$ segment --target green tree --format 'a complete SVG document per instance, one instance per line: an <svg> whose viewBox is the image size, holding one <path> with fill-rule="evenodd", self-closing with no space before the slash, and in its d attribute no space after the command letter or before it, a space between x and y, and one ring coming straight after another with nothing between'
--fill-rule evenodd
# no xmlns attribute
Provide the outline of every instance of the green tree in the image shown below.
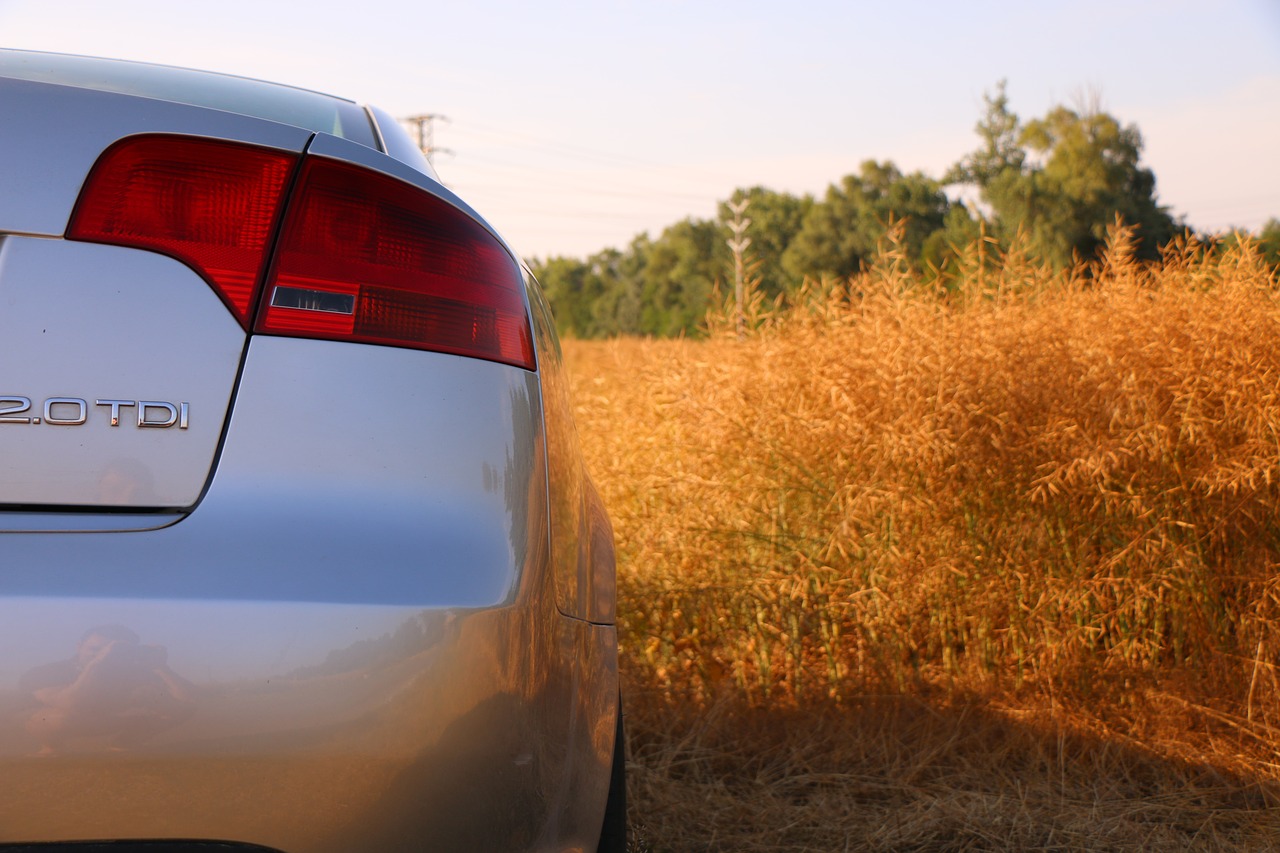
<svg viewBox="0 0 1280 853"><path fill-rule="evenodd" d="M653 242L645 232L634 238L626 251L610 248L592 255L588 260L592 272L600 277L602 284L600 295L592 307L591 337L641 333L642 295L642 275Z"/></svg>
<svg viewBox="0 0 1280 853"><path fill-rule="evenodd" d="M723 229L716 221L687 218L665 229L659 239L650 246L641 277L641 309L639 329L642 333L663 336L695 332L705 318L710 296L717 280L722 279L730 258Z"/></svg>
<svg viewBox="0 0 1280 853"><path fill-rule="evenodd" d="M728 254L723 232L718 222L688 218L669 227L655 240L646 233L635 237L625 251L611 248L594 254L583 262L560 257L530 264L551 302L560 333L571 336L598 337L622 334L644 334L664 336L696 332L704 317L715 281L724 274Z"/></svg>
<svg viewBox="0 0 1280 853"><path fill-rule="evenodd" d="M811 276L847 277L856 273L871 258L891 219L905 220L905 247L908 259L919 264L926 240L935 232L944 228L950 205L938 182L919 172L904 176L893 163L868 160L863 163L858 174L845 176L839 184L830 186L822 202L813 204L804 216L801 228L782 255L782 267L795 279Z"/></svg>
<svg viewBox="0 0 1280 853"><path fill-rule="evenodd" d="M1239 228L1220 233L1206 233L1197 235L1201 242L1212 247L1213 251L1220 255L1237 248L1244 242L1250 242L1266 263L1273 266L1280 264L1280 219L1271 218L1255 233Z"/></svg>
<svg viewBox="0 0 1280 853"><path fill-rule="evenodd" d="M1272 217L1268 220L1260 230L1258 237L1259 245L1264 257L1268 263L1273 265L1280 264L1280 219Z"/></svg>
<svg viewBox="0 0 1280 853"><path fill-rule="evenodd" d="M979 220L974 218L963 204L952 204L946 214L942 228L934 231L925 239L921 249L921 263L925 269L934 271L944 281L951 279L959 272L958 259L973 243L983 237Z"/></svg>
<svg viewBox="0 0 1280 853"><path fill-rule="evenodd" d="M784 253L801 229L805 216L815 203L810 195L796 196L758 187L736 189L729 201L736 204L747 198L749 205L744 215L751 220L745 235L752 240L746 254L757 264L755 273L760 291L769 299L793 290L801 281L785 270L782 260ZM719 220L724 228L725 239L729 237L727 224L732 217L727 201L719 205ZM726 268L725 281L730 278Z"/></svg>
<svg viewBox="0 0 1280 853"><path fill-rule="evenodd" d="M1160 247L1180 229L1166 208L1157 205L1154 172L1139 165L1142 141L1136 125L1123 126L1112 116L1099 112L1081 113L1059 106L1043 119L1029 123L1022 136L1027 145L1044 158L1044 166L1031 172L1033 203L1037 205L1036 215L1029 223L1032 237L1049 259L1060 265L1069 262L1072 252L1091 258L1106 239L1107 228L1118 215L1127 223L1138 226L1141 240L1140 256L1157 259Z"/></svg>
<svg viewBox="0 0 1280 853"><path fill-rule="evenodd" d="M976 127L983 146L960 160L947 174L947 181L976 185L995 217L995 233L1007 241L1016 230L1024 230L1038 254L1060 267L1071 263L1074 256L1093 257L1106 238L1106 228L1119 216L1139 229L1141 258L1158 258L1159 248L1183 227L1156 200L1154 173L1140 164L1142 139L1136 125L1122 125L1116 118L1094 107L1078 111L1059 105L1042 118L1023 125L1009 109L1002 81L995 96L986 96L987 111Z"/></svg>
<svg viewBox="0 0 1280 853"><path fill-rule="evenodd" d="M594 336L595 324L593 309L604 290L604 281L593 272L591 265L586 261L560 256L541 261L534 259L530 264L530 268L541 285L552 308L560 335L580 338Z"/></svg>
<svg viewBox="0 0 1280 853"><path fill-rule="evenodd" d="M972 184L985 189L1004 180L1015 180L1021 176L1027 153L1021 146L1021 127L1018 117L1009 108L1005 79L997 84L996 93L984 95L986 110L983 117L975 126L975 130L984 143L981 147L963 158L949 170L944 179L944 183L951 184L957 183Z"/></svg>

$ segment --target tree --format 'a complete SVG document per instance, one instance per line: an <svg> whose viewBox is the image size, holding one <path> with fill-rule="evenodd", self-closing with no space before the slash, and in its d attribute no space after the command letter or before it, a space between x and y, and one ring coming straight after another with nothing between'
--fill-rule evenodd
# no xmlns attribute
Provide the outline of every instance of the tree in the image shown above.
<svg viewBox="0 0 1280 853"><path fill-rule="evenodd" d="M1044 117L1022 126L1010 110L1002 81L995 96L986 96L987 111L975 128L984 144L949 170L947 181L975 184L994 215L997 235L1007 241L1017 229L1025 232L1037 253L1059 267L1072 263L1074 256L1093 257L1106 238L1106 228L1119 216L1139 229L1139 257L1158 258L1159 248L1183 227L1156 201L1154 173L1140 165L1142 138L1135 125L1125 126L1095 106L1077 110L1058 105Z"/></svg>
<svg viewBox="0 0 1280 853"><path fill-rule="evenodd" d="M959 273L959 256L983 236L979 220L974 218L963 204L952 204L946 214L942 228L931 233L925 240L921 249L921 263L926 269L931 270L948 286Z"/></svg>
<svg viewBox="0 0 1280 853"><path fill-rule="evenodd" d="M1280 219L1272 217L1255 233L1242 228L1233 228L1221 233L1206 233L1198 235L1198 239L1203 243L1212 247L1213 251L1220 256L1230 251L1238 250L1244 242L1250 243L1266 264L1273 266L1280 264Z"/></svg>
<svg viewBox="0 0 1280 853"><path fill-rule="evenodd" d="M811 276L847 277L856 274L872 256L891 219L905 220L905 248L908 258L918 264L926 240L935 232L944 228L950 205L938 182L919 172L904 176L893 163L868 160L863 163L858 175L848 175L837 185L830 186L822 202L813 204L803 218L801 228L782 255L782 267L795 279Z"/></svg>
<svg viewBox="0 0 1280 853"><path fill-rule="evenodd" d="M1141 243L1138 256L1153 259L1159 257L1159 248L1179 230L1169 211L1156 203L1154 173L1139 165L1142 143L1137 126L1123 126L1112 116L1099 112L1081 114L1060 105L1043 119L1029 123L1023 134L1024 143L1045 158L1044 166L1031 172L1032 191L1028 194L1036 205L1036 216L1029 223L1032 238L1051 261L1061 265L1070 261L1072 252L1091 258L1106 241L1107 228L1118 214L1127 224L1138 226Z"/></svg>
<svg viewBox="0 0 1280 853"><path fill-rule="evenodd" d="M1002 180L1013 180L1022 174L1026 153L1020 142L1021 128L1018 118L1009 108L1005 79L997 84L996 95L985 94L986 112L974 129L983 141L983 146L963 158L949 170L943 180L947 184L962 183L976 185L984 190Z"/></svg>
<svg viewBox="0 0 1280 853"><path fill-rule="evenodd" d="M1268 220L1261 229L1258 236L1259 247L1267 263L1274 265L1280 264L1280 219L1272 217Z"/></svg>
<svg viewBox="0 0 1280 853"><path fill-rule="evenodd" d="M757 186L752 188L735 190L729 201L736 204L749 199L749 206L745 215L752 221L745 234L751 239L749 255L758 265L755 272L760 292L767 298L773 298L781 293L793 291L801 280L785 271L782 260L784 253L801 229L804 218L814 204L812 196L794 196ZM719 220L723 225L733 218L726 201L719 205Z"/></svg>
<svg viewBox="0 0 1280 853"><path fill-rule="evenodd" d="M689 218L667 228L656 241L646 233L635 237L625 251L609 248L580 261L559 257L530 264L551 303L559 331L564 335L591 338L622 334L647 334L665 336L695 332L704 319L713 287L724 271L728 254L722 227L715 221Z"/></svg>
<svg viewBox="0 0 1280 853"><path fill-rule="evenodd" d="M597 253L588 259L592 272L600 277L603 285L600 295L592 307L591 338L622 334L637 334L641 332L642 292L642 276L652 244L648 233L636 236L625 252L612 248Z"/></svg>
<svg viewBox="0 0 1280 853"><path fill-rule="evenodd" d="M600 276L595 274L587 261L559 256L542 261L534 259L529 266L542 287L553 312L560 335L580 338L593 336L594 328L593 308L604 290L604 283Z"/></svg>
<svg viewBox="0 0 1280 853"><path fill-rule="evenodd" d="M724 229L716 221L687 218L665 229L661 237L650 246L642 274L640 332L665 336L695 332L705 318L710 296L717 280L722 279L727 268L729 255Z"/></svg>

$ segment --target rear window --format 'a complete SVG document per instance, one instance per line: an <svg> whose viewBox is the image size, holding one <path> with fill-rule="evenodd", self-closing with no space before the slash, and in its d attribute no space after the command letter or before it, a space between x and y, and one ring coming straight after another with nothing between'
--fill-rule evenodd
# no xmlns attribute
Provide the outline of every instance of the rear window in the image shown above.
<svg viewBox="0 0 1280 853"><path fill-rule="evenodd" d="M152 98L227 111L296 126L345 138L372 148L378 148L367 114L353 102L307 90L245 78L166 66L38 52L0 50L0 76Z"/></svg>

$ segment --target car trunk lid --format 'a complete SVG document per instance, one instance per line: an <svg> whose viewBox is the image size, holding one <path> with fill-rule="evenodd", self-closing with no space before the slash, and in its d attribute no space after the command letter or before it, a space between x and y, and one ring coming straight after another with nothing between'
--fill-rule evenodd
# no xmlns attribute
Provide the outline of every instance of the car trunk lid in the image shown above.
<svg viewBox="0 0 1280 853"><path fill-rule="evenodd" d="M281 195L312 132L244 116L148 98L0 77L0 103L7 114L24 116L0 134L0 507L5 513L183 511L197 504L213 470L247 341L245 312L262 269L246 259L239 233L253 229L264 253L277 221L276 210L258 216L232 175L213 176L233 188L220 196L198 197L201 171L219 145L277 164L268 193ZM138 150L138 140L171 140L188 149L187 162L162 152L137 168L110 167L112 152ZM59 124L68 115L83 117L74 130Z"/></svg>

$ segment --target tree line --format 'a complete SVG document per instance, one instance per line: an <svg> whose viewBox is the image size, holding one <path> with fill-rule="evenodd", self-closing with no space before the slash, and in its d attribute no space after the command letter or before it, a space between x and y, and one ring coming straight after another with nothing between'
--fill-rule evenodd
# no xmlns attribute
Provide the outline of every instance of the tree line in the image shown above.
<svg viewBox="0 0 1280 853"><path fill-rule="evenodd" d="M641 233L624 249L608 248L582 259L561 256L533 260L530 265L549 298L562 334L585 338L629 334L665 336L696 333L718 288L732 289L733 256L728 246L733 206L747 202L751 286L767 299L795 291L805 280L853 276L870 260L890 226L901 232L898 248L913 267L945 284L956 268L959 253L981 237L1007 248L1016 238L1037 259L1058 268L1093 257L1117 216L1140 230L1139 258L1156 259L1163 244L1187 231L1187 226L1156 201L1154 173L1141 164L1142 134L1094 105L1053 107L1044 117L1024 122L1011 110L1003 81L985 99L985 111L975 127L980 144L937 179L919 171L905 174L891 161L869 160L826 190L824 197L798 196L761 187L739 188L720 206L716 219L686 218L666 228L657 239ZM1280 262L1280 220L1272 218L1255 236L1270 263Z"/></svg>

